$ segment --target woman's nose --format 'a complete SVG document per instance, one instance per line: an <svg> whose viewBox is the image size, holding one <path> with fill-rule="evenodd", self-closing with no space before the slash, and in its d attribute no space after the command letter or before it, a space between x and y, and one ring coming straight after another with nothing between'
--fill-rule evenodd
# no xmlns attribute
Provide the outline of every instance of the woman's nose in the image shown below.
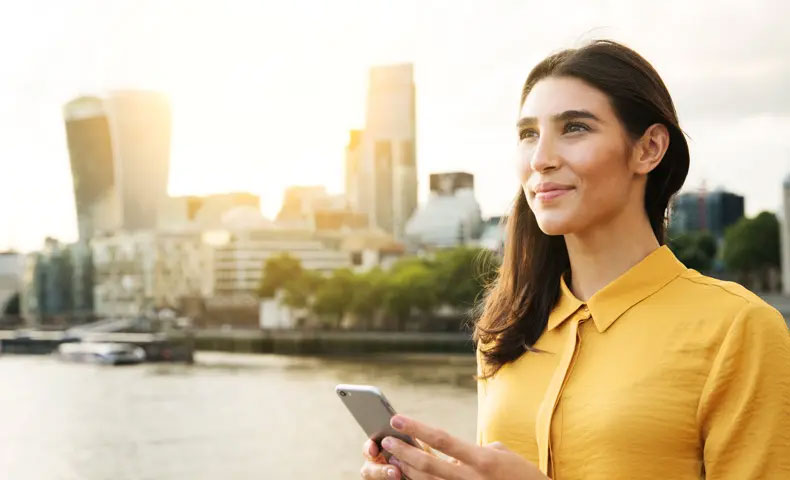
<svg viewBox="0 0 790 480"><path fill-rule="evenodd" d="M544 136L537 141L529 159L529 164L532 171L544 171L551 168L556 168L558 165L558 160L551 139Z"/></svg>

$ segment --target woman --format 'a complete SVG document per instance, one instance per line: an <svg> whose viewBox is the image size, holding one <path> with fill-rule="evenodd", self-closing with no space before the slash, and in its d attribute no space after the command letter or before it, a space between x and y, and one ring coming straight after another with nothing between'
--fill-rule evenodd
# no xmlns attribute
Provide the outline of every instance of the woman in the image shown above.
<svg viewBox="0 0 790 480"><path fill-rule="evenodd" d="M505 257L496 282L489 290L475 328L478 351L478 445L470 444L404 416L393 417L392 426L453 457L448 461L388 437L382 445L393 455L391 465L384 464L376 446L367 441L362 478L461 479L773 479L790 478L790 336L781 314L741 285L709 278L681 264L664 243L668 202L684 183L689 165L688 148L667 89L651 65L634 51L612 41L596 41L585 47L552 55L537 65L525 81L517 129L521 188L508 221Z"/></svg>

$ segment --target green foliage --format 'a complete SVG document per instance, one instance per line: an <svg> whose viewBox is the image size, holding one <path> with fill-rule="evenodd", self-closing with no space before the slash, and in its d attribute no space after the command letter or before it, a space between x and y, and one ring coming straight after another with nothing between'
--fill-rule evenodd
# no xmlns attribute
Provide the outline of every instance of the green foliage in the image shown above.
<svg viewBox="0 0 790 480"><path fill-rule="evenodd" d="M391 273L387 278L384 300L384 307L387 312L400 320L404 320L409 317L413 308L428 314L438 303L437 291L434 273L427 262L416 258L410 258L395 265Z"/></svg>
<svg viewBox="0 0 790 480"><path fill-rule="evenodd" d="M284 287L288 281L298 279L303 273L301 262L295 258L286 253L268 258L265 263L263 276L259 290L259 296L263 298L272 298L275 294L277 290Z"/></svg>
<svg viewBox="0 0 790 480"><path fill-rule="evenodd" d="M259 292L264 299L274 297L277 291L282 291L282 303L293 308L307 308L323 319L340 321L346 313L353 313L365 323L378 312L382 312L398 320L401 326L414 312L430 316L437 306L445 304L458 309L468 309L478 300L486 285L495 278L499 265L496 256L485 250L466 247L438 251L433 258L404 257L394 264L390 270L384 271L377 267L363 273L355 273L348 269L338 269L327 277L301 267L299 260L284 254L268 259L264 266L264 273Z"/></svg>
<svg viewBox="0 0 790 480"><path fill-rule="evenodd" d="M717 244L714 236L708 232L690 232L676 235L672 235L669 241L669 246L681 262L690 268L700 271L706 271L710 270L717 253Z"/></svg>
<svg viewBox="0 0 790 480"><path fill-rule="evenodd" d="M483 292L486 285L490 283L496 276L499 265L499 259L493 253L479 248L460 247L437 252L434 262L434 271L438 301L456 308L466 309L471 308Z"/></svg>
<svg viewBox="0 0 790 480"><path fill-rule="evenodd" d="M320 273L308 270L302 270L298 276L287 279L282 287L284 295L282 300L285 305L294 308L306 308L311 306L311 300L314 294L326 280Z"/></svg>
<svg viewBox="0 0 790 480"><path fill-rule="evenodd" d="M385 273L377 267L361 274L354 275L352 288L353 293L348 310L362 317L370 317L382 304L386 287L386 278Z"/></svg>
<svg viewBox="0 0 790 480"><path fill-rule="evenodd" d="M778 221L775 215L769 212L763 212L754 218L742 218L725 232L725 245L723 253L723 259L728 268L733 271L742 273L753 272L771 267L779 268L780 264L780 238Z"/></svg>
<svg viewBox="0 0 790 480"><path fill-rule="evenodd" d="M328 278L321 282L316 290L314 302L312 306L313 311L320 315L330 315L339 319L349 309L354 292L355 280L354 273L348 269L338 269Z"/></svg>

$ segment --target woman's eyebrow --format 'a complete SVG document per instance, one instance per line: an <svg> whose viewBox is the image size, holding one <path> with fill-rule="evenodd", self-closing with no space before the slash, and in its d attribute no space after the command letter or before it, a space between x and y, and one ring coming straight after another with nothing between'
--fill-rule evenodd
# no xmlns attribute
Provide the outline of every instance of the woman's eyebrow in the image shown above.
<svg viewBox="0 0 790 480"><path fill-rule="evenodd" d="M568 110L551 116L551 120L554 122L566 121L572 119L591 119L600 122L602 121L591 112L586 110ZM521 128L538 123L536 117L522 117L517 122L517 128Z"/></svg>

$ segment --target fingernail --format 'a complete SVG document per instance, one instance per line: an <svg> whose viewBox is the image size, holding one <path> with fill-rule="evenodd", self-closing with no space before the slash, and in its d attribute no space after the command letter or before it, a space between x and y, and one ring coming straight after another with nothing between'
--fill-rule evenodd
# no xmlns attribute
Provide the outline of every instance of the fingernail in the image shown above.
<svg viewBox="0 0 790 480"><path fill-rule="evenodd" d="M398 459L396 457L392 456L391 458L390 456L389 462L392 466L393 465L397 467L400 467L400 463Z"/></svg>
<svg viewBox="0 0 790 480"><path fill-rule="evenodd" d="M394 468L388 468L387 471L387 477L391 479L395 479L397 478L397 474Z"/></svg>
<svg viewBox="0 0 790 480"><path fill-rule="evenodd" d="M391 420L391 426L396 429L400 429L404 427L404 422L402 418L398 416L394 416Z"/></svg>
<svg viewBox="0 0 790 480"><path fill-rule="evenodd" d="M393 446L393 441L388 437L386 437L382 442L382 447L388 450Z"/></svg>

